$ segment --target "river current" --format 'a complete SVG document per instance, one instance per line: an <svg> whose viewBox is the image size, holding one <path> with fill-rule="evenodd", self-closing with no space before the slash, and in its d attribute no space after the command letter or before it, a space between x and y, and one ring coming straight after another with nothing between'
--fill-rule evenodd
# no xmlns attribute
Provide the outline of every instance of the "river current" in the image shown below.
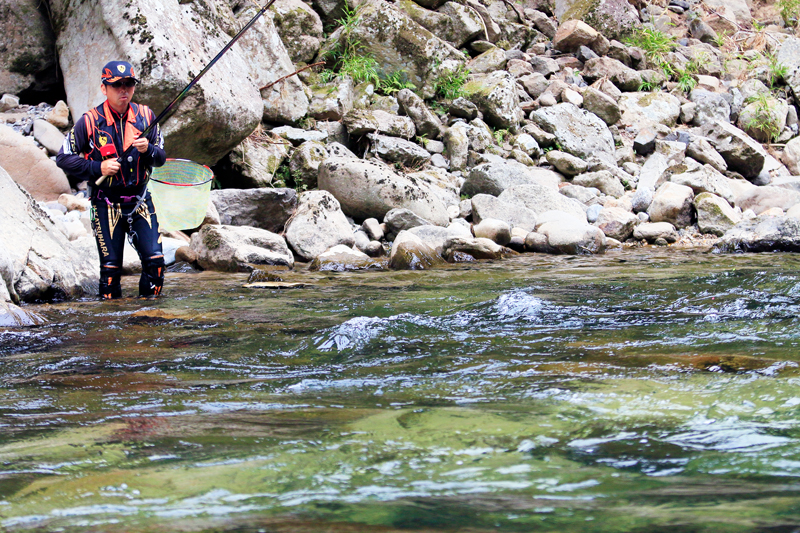
<svg viewBox="0 0 800 533"><path fill-rule="evenodd" d="M86 300L26 306L49 321L43 328L0 330L0 531L129 532L490 532L800 532L800 257L788 254L723 255L647 249L584 257L527 255L501 261L457 265L439 270L406 272L281 272L284 281L302 284L288 289L245 287L247 274L169 272L163 299L104 302ZM124 279L125 294L136 293L136 278Z"/></svg>

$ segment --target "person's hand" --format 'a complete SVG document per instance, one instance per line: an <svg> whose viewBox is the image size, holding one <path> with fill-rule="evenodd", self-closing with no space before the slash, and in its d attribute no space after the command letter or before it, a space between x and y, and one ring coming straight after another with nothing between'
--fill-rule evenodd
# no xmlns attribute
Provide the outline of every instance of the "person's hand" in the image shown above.
<svg viewBox="0 0 800 533"><path fill-rule="evenodd" d="M106 160L101 163L101 172L102 176L112 176L116 175L119 171L121 167L120 163L116 159L112 158Z"/></svg>
<svg viewBox="0 0 800 533"><path fill-rule="evenodd" d="M140 153L145 153L149 146L149 140L145 137L140 137L132 142L132 146L136 148Z"/></svg>

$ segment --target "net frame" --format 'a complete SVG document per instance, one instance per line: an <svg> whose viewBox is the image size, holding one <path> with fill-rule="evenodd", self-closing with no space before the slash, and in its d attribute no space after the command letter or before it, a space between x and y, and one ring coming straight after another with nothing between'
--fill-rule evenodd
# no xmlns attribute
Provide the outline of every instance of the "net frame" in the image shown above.
<svg viewBox="0 0 800 533"><path fill-rule="evenodd" d="M168 173L171 180L174 180L176 176L185 176L190 175L193 177L208 176L202 181L186 182L174 181L169 181L165 179L160 179L151 174L150 179L151 180L164 185L183 187L191 187L204 185L214 179L214 172L207 166L190 160L174 158L167 158L166 162L181 163L179 166L171 165ZM160 166L158 173L164 172Z"/></svg>

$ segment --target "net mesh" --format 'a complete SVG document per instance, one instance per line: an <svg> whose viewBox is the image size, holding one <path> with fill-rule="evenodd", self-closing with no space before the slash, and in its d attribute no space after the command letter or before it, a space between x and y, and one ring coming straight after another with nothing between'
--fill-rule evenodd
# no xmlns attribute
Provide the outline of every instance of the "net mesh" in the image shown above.
<svg viewBox="0 0 800 533"><path fill-rule="evenodd" d="M205 217L209 201L213 172L207 167L189 160L168 159L163 166L154 168L148 186L151 192L161 231L170 231L192 229L198 227Z"/></svg>

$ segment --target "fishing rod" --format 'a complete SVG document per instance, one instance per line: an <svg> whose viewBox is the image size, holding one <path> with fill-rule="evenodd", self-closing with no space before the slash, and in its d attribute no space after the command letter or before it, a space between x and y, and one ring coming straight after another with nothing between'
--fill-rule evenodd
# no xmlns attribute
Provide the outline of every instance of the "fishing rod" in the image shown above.
<svg viewBox="0 0 800 533"><path fill-rule="evenodd" d="M262 8L256 14L226 45L197 76L194 77L189 83L139 136L139 138L146 136L163 118L186 97L188 93L194 86L207 72L233 45L266 11L276 0L269 0L269 2ZM125 150L117 160L120 164L125 156L131 150L132 146ZM95 183L99 186L109 176L101 176Z"/></svg>

